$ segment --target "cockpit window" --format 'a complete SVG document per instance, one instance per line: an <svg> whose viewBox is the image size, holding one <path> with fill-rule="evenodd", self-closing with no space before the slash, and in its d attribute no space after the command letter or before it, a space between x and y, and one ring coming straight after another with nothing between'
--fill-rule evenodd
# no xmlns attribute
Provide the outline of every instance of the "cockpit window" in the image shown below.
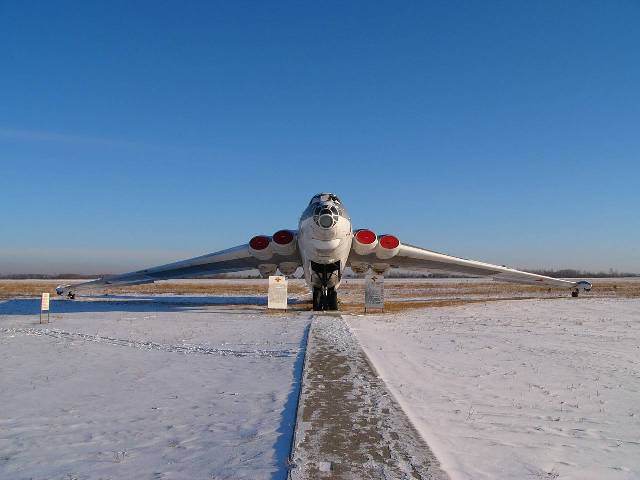
<svg viewBox="0 0 640 480"><path fill-rule="evenodd" d="M335 195L330 193L321 193L314 196L309 203L310 205L314 203L321 202L331 201L340 204L342 203L339 198Z"/></svg>

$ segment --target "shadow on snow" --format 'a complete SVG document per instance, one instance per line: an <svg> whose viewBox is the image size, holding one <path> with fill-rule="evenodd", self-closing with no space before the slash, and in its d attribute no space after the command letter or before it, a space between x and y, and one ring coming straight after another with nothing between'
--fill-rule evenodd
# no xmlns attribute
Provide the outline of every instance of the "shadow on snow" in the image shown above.
<svg viewBox="0 0 640 480"><path fill-rule="evenodd" d="M260 296L137 296L108 295L99 297L81 297L74 300L57 299L50 302L50 314L123 311L130 312L166 312L197 311L199 307L218 306L266 306L268 297ZM15 298L0 302L0 315L38 315L40 311L40 298ZM287 303L292 304L302 303L301 299L290 298Z"/></svg>
<svg viewBox="0 0 640 480"><path fill-rule="evenodd" d="M276 454L278 469L272 476L273 480L284 480L288 477L289 467L289 460L293 450L294 432L298 409L299 398L302 385L303 370L305 355L310 327L310 322L306 327L300 343L299 351L294 365L293 374L293 384L282 412L280 425L277 431L278 437L274 445L274 449Z"/></svg>

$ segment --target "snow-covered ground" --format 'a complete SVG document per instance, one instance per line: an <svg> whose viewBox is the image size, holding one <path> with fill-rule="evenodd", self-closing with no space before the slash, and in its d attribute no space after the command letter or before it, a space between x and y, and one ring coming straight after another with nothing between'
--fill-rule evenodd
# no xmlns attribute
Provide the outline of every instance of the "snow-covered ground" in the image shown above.
<svg viewBox="0 0 640 480"><path fill-rule="evenodd" d="M104 478L169 479L285 479L303 358L305 333L309 323L310 313L268 314L263 307L239 306L209 305L209 298L160 298L88 299L52 302L52 316L50 325L38 325L38 299L17 299L0 302L0 479L95 479Z"/></svg>
<svg viewBox="0 0 640 480"><path fill-rule="evenodd" d="M345 316L380 374L453 479L492 479L497 478L530 479L640 479L640 299L572 299L511 301L419 310L392 316Z"/></svg>

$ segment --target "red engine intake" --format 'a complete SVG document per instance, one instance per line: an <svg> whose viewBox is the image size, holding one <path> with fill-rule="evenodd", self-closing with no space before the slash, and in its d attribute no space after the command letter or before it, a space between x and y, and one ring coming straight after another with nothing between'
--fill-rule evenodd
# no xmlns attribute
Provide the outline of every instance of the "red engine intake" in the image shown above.
<svg viewBox="0 0 640 480"><path fill-rule="evenodd" d="M268 259L272 257L271 242L269 237L263 235L259 235L253 237L249 242L249 251L251 255L259 259L264 260Z"/></svg>
<svg viewBox="0 0 640 480"><path fill-rule="evenodd" d="M378 240L378 244L376 248L376 256L380 259L388 259L394 256L399 252L400 248L400 242L398 238L392 235L386 234L380 236Z"/></svg>
<svg viewBox="0 0 640 480"><path fill-rule="evenodd" d="M273 238L272 248L274 252L278 254L283 256L290 255L295 251L296 247L295 236L295 232L288 230L280 230L273 234L272 240Z"/></svg>
<svg viewBox="0 0 640 480"><path fill-rule="evenodd" d="M249 245L252 249L257 250L262 250L266 249L269 245L270 242L268 237L264 236L255 236L250 240Z"/></svg>
<svg viewBox="0 0 640 480"><path fill-rule="evenodd" d="M374 251L378 243L377 235L373 231L366 229L360 229L355 232L353 239L352 245L355 252L360 255L366 255Z"/></svg>
<svg viewBox="0 0 640 480"><path fill-rule="evenodd" d="M274 242L279 245L284 245L288 244L292 242L294 238L294 233L289 230L280 230L274 234L272 238Z"/></svg>

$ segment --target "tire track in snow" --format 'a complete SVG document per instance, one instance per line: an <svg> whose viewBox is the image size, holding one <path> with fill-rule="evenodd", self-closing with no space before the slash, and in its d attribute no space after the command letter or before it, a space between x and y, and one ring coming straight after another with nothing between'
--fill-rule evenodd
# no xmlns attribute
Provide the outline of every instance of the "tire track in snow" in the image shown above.
<svg viewBox="0 0 640 480"><path fill-rule="evenodd" d="M206 345L180 344L176 345L156 343L157 342L115 338L104 336L87 334L76 332L69 332L56 329L22 328L1 328L0 333L8 337L21 335L30 336L50 337L72 341L77 340L134 348L142 350L150 350L188 354L197 354L244 357L292 357L298 355L299 349L283 349L279 350L257 349L236 350L212 347Z"/></svg>

